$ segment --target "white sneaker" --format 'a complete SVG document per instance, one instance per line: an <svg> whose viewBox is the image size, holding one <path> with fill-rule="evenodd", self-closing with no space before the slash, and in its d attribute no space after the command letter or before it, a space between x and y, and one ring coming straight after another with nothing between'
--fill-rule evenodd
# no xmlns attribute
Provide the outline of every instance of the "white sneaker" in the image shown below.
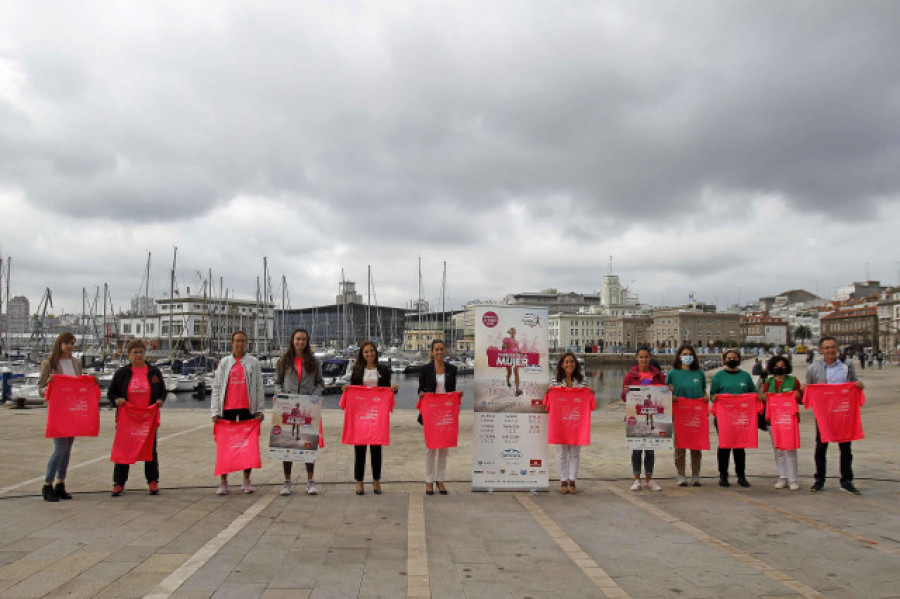
<svg viewBox="0 0 900 599"><path fill-rule="evenodd" d="M252 485L250 479L245 479L244 483L242 485L242 489L245 494L249 494L254 493L255 489Z"/></svg>
<svg viewBox="0 0 900 599"><path fill-rule="evenodd" d="M641 490L641 484L640 480L636 479L632 485L631 484L630 490L636 492Z"/></svg>
<svg viewBox="0 0 900 599"><path fill-rule="evenodd" d="M645 488L651 491L658 492L662 490L662 489L658 484L651 480L650 482L645 483L644 488Z"/></svg>
<svg viewBox="0 0 900 599"><path fill-rule="evenodd" d="M789 489L793 491L799 490L800 486L798 482L796 481L791 481L789 484Z"/></svg>
<svg viewBox="0 0 900 599"><path fill-rule="evenodd" d="M217 490L217 495L227 495L229 492L228 484L224 482L221 482Z"/></svg>
<svg viewBox="0 0 900 599"><path fill-rule="evenodd" d="M281 496L288 496L292 494L292 486L290 481L284 481L282 489L280 493Z"/></svg>
<svg viewBox="0 0 900 599"><path fill-rule="evenodd" d="M307 482L307 491L306 491L308 495L318 495L318 490L314 481L311 480Z"/></svg>
<svg viewBox="0 0 900 599"><path fill-rule="evenodd" d="M782 489L788 486L788 482L786 478L781 478L775 483L774 488L778 489Z"/></svg>

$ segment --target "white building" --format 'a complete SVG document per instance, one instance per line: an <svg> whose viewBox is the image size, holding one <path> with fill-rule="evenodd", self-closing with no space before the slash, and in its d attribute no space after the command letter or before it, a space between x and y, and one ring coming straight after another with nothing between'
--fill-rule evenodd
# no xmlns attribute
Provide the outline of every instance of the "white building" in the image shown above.
<svg viewBox="0 0 900 599"><path fill-rule="evenodd" d="M578 314L558 313L549 315L548 334L548 341L550 350L561 350L583 352L586 346L599 345L603 337L603 315L598 313L583 312Z"/></svg>
<svg viewBox="0 0 900 599"><path fill-rule="evenodd" d="M133 338L143 338L151 342L151 349L169 349L176 347L187 351L210 352L220 355L230 352L230 338L232 331L241 330L247 332L249 343L248 351L267 355L280 350L273 343L275 305L271 303L265 304L252 300L210 298L197 295L156 300L157 309L154 315L118 317L118 327L120 342Z"/></svg>

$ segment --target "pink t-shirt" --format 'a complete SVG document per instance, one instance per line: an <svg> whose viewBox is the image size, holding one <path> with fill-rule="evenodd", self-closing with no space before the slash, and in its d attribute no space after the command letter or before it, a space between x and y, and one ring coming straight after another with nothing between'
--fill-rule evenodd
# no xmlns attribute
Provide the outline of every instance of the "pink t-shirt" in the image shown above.
<svg viewBox="0 0 900 599"><path fill-rule="evenodd" d="M806 386L804 394L804 402L807 409L813 409L822 442L847 442L864 438L861 420L860 408L865 402L865 397L861 389L857 388L854 382L837 384L813 384Z"/></svg>
<svg viewBox="0 0 900 599"><path fill-rule="evenodd" d="M302 379L302 375L303 367L302 358L298 357L295 357L294 362L295 369L297 373L298 377L298 386Z"/></svg>
<svg viewBox="0 0 900 599"><path fill-rule="evenodd" d="M461 392L440 393L425 393L419 400L417 407L422 416L425 440L427 449L434 449L456 447L458 442L458 422L461 400Z"/></svg>
<svg viewBox="0 0 900 599"><path fill-rule="evenodd" d="M132 367L132 376L128 386L127 397L127 401L137 407L146 408L150 405L151 392L148 375L148 366L142 367Z"/></svg>
<svg viewBox="0 0 900 599"><path fill-rule="evenodd" d="M756 393L735 394L719 394L716 402L712 404L711 410L716 417L717 421L720 448L758 448L758 424L759 402Z"/></svg>
<svg viewBox="0 0 900 599"><path fill-rule="evenodd" d="M710 450L709 435L709 420L708 416L709 410L706 401L699 399L678 398L673 403L673 419L676 447L681 449L704 450Z"/></svg>
<svg viewBox="0 0 900 599"><path fill-rule="evenodd" d="M782 450L791 450L800 448L800 438L798 416L797 418L798 408L794 391L782 393L769 393L764 415L770 424L774 448Z"/></svg>
<svg viewBox="0 0 900 599"><path fill-rule="evenodd" d="M249 409L250 405L245 371L242 364L241 360L237 360L229 373L223 409L227 410L242 409Z"/></svg>
<svg viewBox="0 0 900 599"><path fill-rule="evenodd" d="M350 386L342 395L339 405L345 411L342 443L353 445L389 445L390 439L390 414L394 406L394 394L390 387L378 387Z"/></svg>
<svg viewBox="0 0 900 599"><path fill-rule="evenodd" d="M550 387L545 396L544 402L549 414L549 424L548 443L553 444L576 445L590 445L591 411L597 408L595 397L591 389L586 387L573 388L561 387Z"/></svg>
<svg viewBox="0 0 900 599"><path fill-rule="evenodd" d="M503 351L512 352L519 352L519 343L516 339L511 337L503 338Z"/></svg>

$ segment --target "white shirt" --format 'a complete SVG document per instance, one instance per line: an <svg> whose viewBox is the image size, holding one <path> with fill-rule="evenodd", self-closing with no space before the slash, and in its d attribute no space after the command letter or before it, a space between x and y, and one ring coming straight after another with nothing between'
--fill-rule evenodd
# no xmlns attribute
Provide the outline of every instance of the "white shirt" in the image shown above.
<svg viewBox="0 0 900 599"><path fill-rule="evenodd" d="M365 369L363 377L363 385L368 387L372 387L377 386L378 382L378 373L377 369Z"/></svg>
<svg viewBox="0 0 900 599"><path fill-rule="evenodd" d="M60 359L58 364L61 370L64 375L75 376L76 374L73 362L71 358L67 359Z"/></svg>
<svg viewBox="0 0 900 599"><path fill-rule="evenodd" d="M445 384L446 374L436 374L436 393L445 393L446 389Z"/></svg>

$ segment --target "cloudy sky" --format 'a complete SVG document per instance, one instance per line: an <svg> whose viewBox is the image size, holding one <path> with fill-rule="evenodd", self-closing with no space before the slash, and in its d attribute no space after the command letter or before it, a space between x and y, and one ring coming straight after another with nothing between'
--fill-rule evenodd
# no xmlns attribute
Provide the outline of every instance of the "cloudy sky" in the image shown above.
<svg viewBox="0 0 900 599"><path fill-rule="evenodd" d="M798 287L828 296L840 285L867 277L896 285L900 263L897 241L900 210L900 4L889 2L621 2L518 0L507 2L67 2L27 0L0 3L0 252L12 258L12 290L37 302L45 287L53 289L56 310L80 311L82 289L109 283L114 305L123 306L139 291L148 250L152 252L151 294L166 295L173 248L178 246L178 285L196 290L208 269L238 296L253 297L266 255L276 289L285 275L293 307L332 302L342 270L362 288L371 264L378 304L401 306L417 294L417 256L422 258L426 299L438 301L442 261L447 261L449 305L545 288L595 292L613 254L615 271L646 303L683 303L690 293L721 306Z"/></svg>

